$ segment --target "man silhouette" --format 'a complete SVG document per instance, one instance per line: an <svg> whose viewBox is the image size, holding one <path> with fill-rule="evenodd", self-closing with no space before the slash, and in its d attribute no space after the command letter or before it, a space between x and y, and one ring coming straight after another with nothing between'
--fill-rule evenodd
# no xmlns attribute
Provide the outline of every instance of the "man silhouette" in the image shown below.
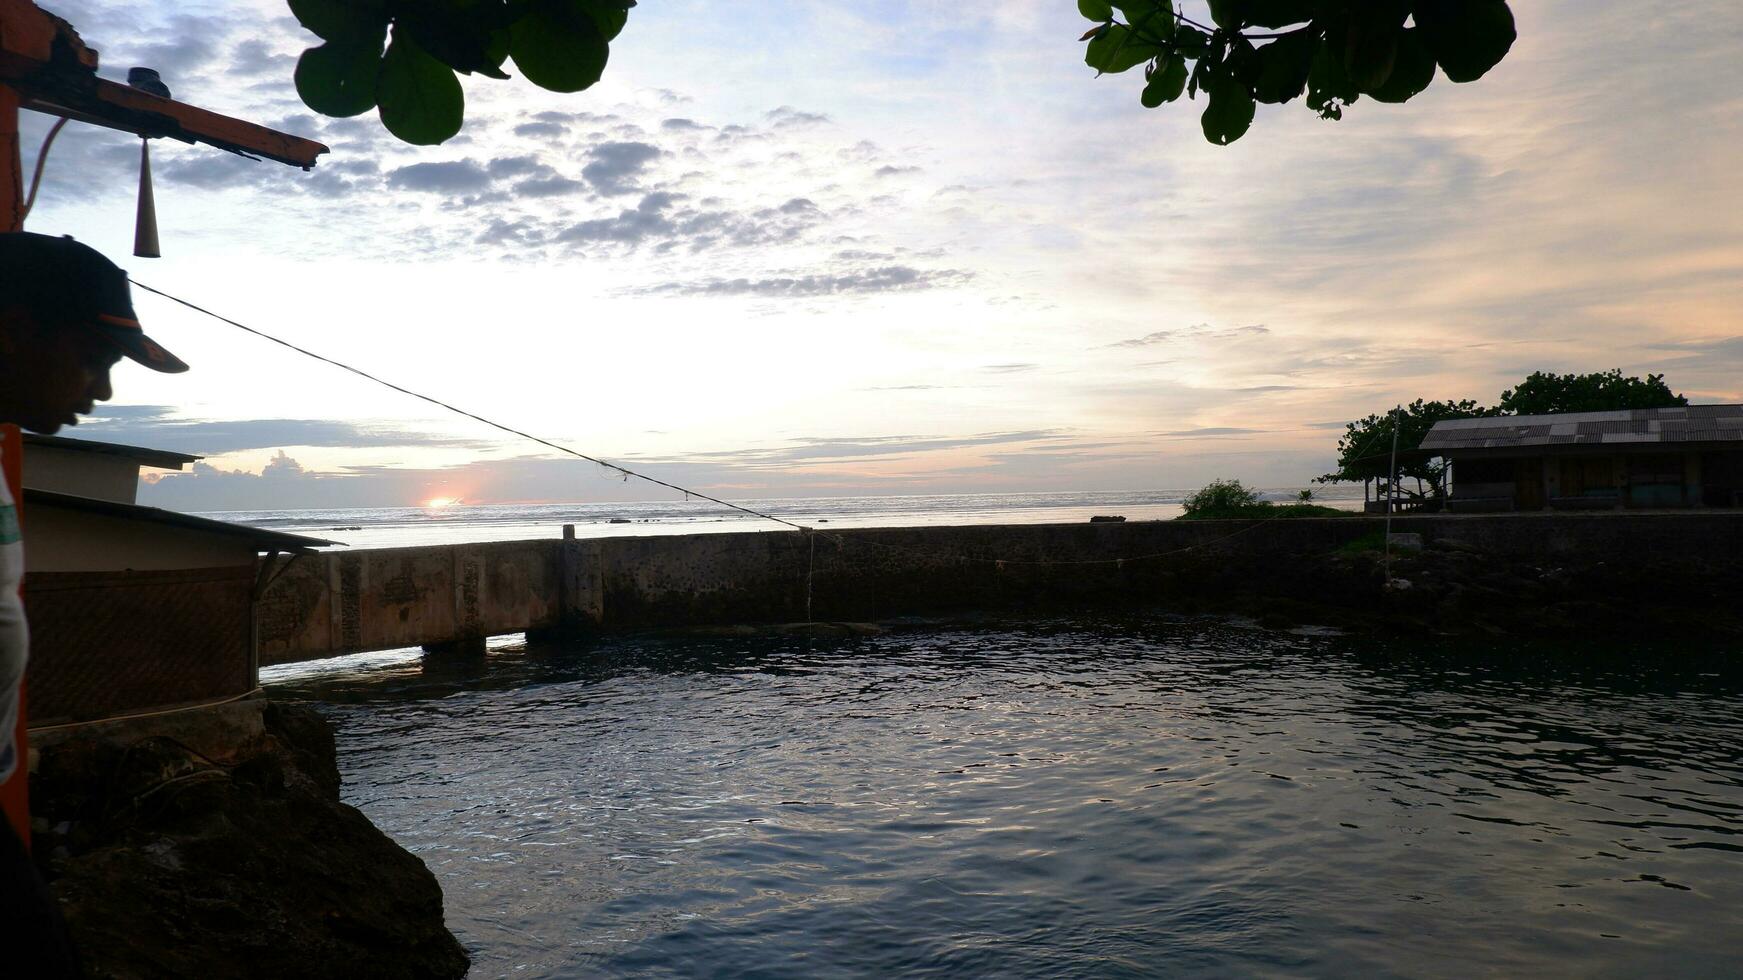
<svg viewBox="0 0 1743 980"><path fill-rule="evenodd" d="M70 239L18 232L0 234L0 420L43 434L54 433L112 396L109 371L124 355L154 370L173 373L187 370L187 365L145 335L135 317L126 274L94 249ZM59 913L8 821L0 822L0 956L29 976L79 976ZM28 632L18 591L25 570L20 524L6 481L0 480L0 783L24 764L14 740L19 696L28 654Z"/></svg>

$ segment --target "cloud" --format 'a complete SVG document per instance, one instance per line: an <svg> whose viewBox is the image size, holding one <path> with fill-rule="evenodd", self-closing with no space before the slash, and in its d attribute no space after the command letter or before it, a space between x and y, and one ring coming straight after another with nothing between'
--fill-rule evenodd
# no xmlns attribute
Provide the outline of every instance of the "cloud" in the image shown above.
<svg viewBox="0 0 1743 980"><path fill-rule="evenodd" d="M1648 345L1648 349L1674 352L1695 356L1718 357L1728 359L1743 359L1743 336L1730 336L1717 338L1658 343Z"/></svg>
<svg viewBox="0 0 1743 980"><path fill-rule="evenodd" d="M610 196L632 193L639 189L636 180L650 162L660 157L663 153L658 147L642 142L606 142L593 147L590 153L591 162L582 168L582 175L599 193Z"/></svg>
<svg viewBox="0 0 1743 980"><path fill-rule="evenodd" d="M685 461L732 462L759 467L773 465L783 466L839 459L896 456L980 447L1039 442L1062 439L1066 434L1060 430L1020 430L951 437L920 437L909 435L857 437L817 437L793 440L791 446L692 454L682 457Z"/></svg>
<svg viewBox="0 0 1743 980"><path fill-rule="evenodd" d="M293 73L297 59L291 55L275 52L266 42L256 38L250 38L239 43L232 50L228 65L228 72L245 77L265 76L275 80L288 77Z"/></svg>
<svg viewBox="0 0 1743 980"><path fill-rule="evenodd" d="M515 135L525 137L557 137L562 135L567 131L566 127L558 123L550 122L529 122L516 125L512 131Z"/></svg>
<svg viewBox="0 0 1743 980"><path fill-rule="evenodd" d="M261 477L267 479L294 479L303 475L305 471L300 463L280 449L272 459L267 462L262 470Z"/></svg>
<svg viewBox="0 0 1743 980"><path fill-rule="evenodd" d="M492 219L490 225L474 239L479 244L523 245L543 241L542 233L527 221L507 221L500 219Z"/></svg>
<svg viewBox="0 0 1743 980"><path fill-rule="evenodd" d="M887 266L853 271L753 278L715 278L662 284L644 289L644 293L719 296L811 297L850 294L916 291L962 284L972 278L972 273L956 270L923 270L905 266Z"/></svg>
<svg viewBox="0 0 1743 980"><path fill-rule="evenodd" d="M1257 324L1219 330L1206 323L1200 323L1184 328L1155 331L1140 337L1122 340L1103 345L1107 348L1122 349L1141 348L1185 340L1227 341L1268 335L1271 331L1265 325Z"/></svg>
<svg viewBox="0 0 1743 980"><path fill-rule="evenodd" d="M98 404L94 413L84 424L109 420L132 419L158 419L172 416L176 410L175 406L146 404L138 405L124 405Z"/></svg>
<svg viewBox="0 0 1743 980"><path fill-rule="evenodd" d="M819 125L830 121L827 115L799 110L792 107L783 105L767 113L765 117L772 127L781 128L798 127Z"/></svg>
<svg viewBox="0 0 1743 980"><path fill-rule="evenodd" d="M549 176L522 181L514 186L514 194L523 197L549 197L581 193L587 186L579 181L560 176Z"/></svg>
<svg viewBox="0 0 1743 980"><path fill-rule="evenodd" d="M489 176L495 178L522 176L536 174L549 174L555 172L552 168L542 162L533 154L494 158L485 168Z"/></svg>
<svg viewBox="0 0 1743 980"><path fill-rule="evenodd" d="M604 244L633 248L650 243L659 252L682 250L695 253L719 246L748 247L794 241L826 219L824 214L813 202L803 198L792 198L778 206L758 208L749 212L697 207L689 203L686 195L663 191L645 194L635 208L621 210L615 215L576 222L555 232L556 241L575 245ZM652 290L672 292L685 291L675 287Z"/></svg>
<svg viewBox="0 0 1743 980"><path fill-rule="evenodd" d="M1033 363L1005 363L982 366L981 370L985 372L1002 374L1021 373L1036 370L1040 365Z"/></svg>
<svg viewBox="0 0 1743 980"><path fill-rule="evenodd" d="M676 226L666 213L677 199L675 195L663 192L645 195L635 209L624 209L616 217L587 220L574 224L557 236L557 241L573 243L613 243L634 246L650 238L670 236L676 232Z"/></svg>
<svg viewBox="0 0 1743 980"><path fill-rule="evenodd" d="M129 63L156 69L174 93L181 80L203 68L215 59L217 48L214 37L225 31L210 20L191 16L173 17L166 39L133 47ZM184 98L188 95L184 84L182 94Z"/></svg>
<svg viewBox="0 0 1743 980"><path fill-rule="evenodd" d="M397 168L387 173L387 182L391 187L408 190L454 194L482 191L491 185L492 178L485 168L471 160L417 163Z"/></svg>
<svg viewBox="0 0 1743 980"><path fill-rule="evenodd" d="M1204 427L1197 428L1158 432L1153 435L1168 438L1185 438L1218 437L1255 435L1266 434L1267 430L1235 427Z"/></svg>
<svg viewBox="0 0 1743 980"><path fill-rule="evenodd" d="M417 446L430 447L487 448L495 444L473 439L459 439L410 430L392 424L302 419L213 420L172 417L167 406L102 406L70 436L201 455L219 455L235 452L296 446L366 448Z"/></svg>
<svg viewBox="0 0 1743 980"><path fill-rule="evenodd" d="M689 118L668 118L661 121L661 128L670 131L699 131L706 130L711 128Z"/></svg>
<svg viewBox="0 0 1743 980"><path fill-rule="evenodd" d="M916 166L883 165L879 167L873 172L874 176L880 178L921 173L923 168Z"/></svg>

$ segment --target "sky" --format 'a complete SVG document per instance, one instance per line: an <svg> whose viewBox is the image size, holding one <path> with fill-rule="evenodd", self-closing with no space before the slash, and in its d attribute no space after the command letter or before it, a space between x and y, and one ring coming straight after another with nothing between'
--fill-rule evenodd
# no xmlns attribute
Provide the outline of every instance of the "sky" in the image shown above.
<svg viewBox="0 0 1743 980"><path fill-rule="evenodd" d="M1071 1L797 3L784 0L643 0L616 43L603 81L582 94L548 94L520 80L467 79L463 134L436 148L400 145L370 115L325 120L300 105L291 82L296 55L312 43L280 1L157 5L41 0L101 52L104 76L155 66L179 99L324 142L333 149L310 173L161 139L152 144L162 259L131 258L138 140L74 124L55 143L29 230L73 235L115 257L139 281L517 429L708 492L734 497L1190 488L1221 477L1269 487L1298 486L1332 468L1343 423L1415 398L1492 400L1531 371L1659 373L1695 403L1743 402L1743 9L1730 0L1651 5L1610 0L1512 0L1520 35L1509 57L1476 84L1436 83L1405 106L1359 102L1334 124L1296 103L1262 107L1250 133L1227 148L1203 141L1194 103L1142 109L1137 74L1098 77L1081 63L1083 22ZM203 462L143 487L141 503L190 510L639 499L670 495L378 387L136 290L135 305L149 332L194 367L177 377L118 367L114 401L69 435L200 454ZM25 113L26 166L49 120Z"/></svg>

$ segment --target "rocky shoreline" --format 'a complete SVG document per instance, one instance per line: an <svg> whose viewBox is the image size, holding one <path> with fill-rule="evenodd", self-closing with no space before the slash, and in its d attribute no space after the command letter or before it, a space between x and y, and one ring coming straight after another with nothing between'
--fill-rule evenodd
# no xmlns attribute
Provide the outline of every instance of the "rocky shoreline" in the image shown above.
<svg viewBox="0 0 1743 980"><path fill-rule="evenodd" d="M252 700L146 718L102 723L32 736L33 853L61 909L90 978L287 977L458 978L468 970L468 955L444 925L441 888L423 862L393 842L358 811L340 801L333 733L327 722L307 706Z"/></svg>

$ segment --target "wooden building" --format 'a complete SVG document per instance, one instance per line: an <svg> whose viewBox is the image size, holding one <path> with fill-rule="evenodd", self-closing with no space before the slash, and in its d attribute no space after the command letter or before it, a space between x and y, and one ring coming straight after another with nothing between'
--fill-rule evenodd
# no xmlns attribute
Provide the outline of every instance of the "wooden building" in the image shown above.
<svg viewBox="0 0 1743 980"><path fill-rule="evenodd" d="M1461 419L1436 423L1416 453L1448 459L1452 465L1448 509L1457 512L1512 510L1591 510L1633 508L1743 507L1743 405L1706 405L1686 407Z"/></svg>
<svg viewBox="0 0 1743 980"><path fill-rule="evenodd" d="M141 466L179 469L199 457L82 440L27 435L23 454L23 525L28 569L24 588L31 629L30 724L35 727L225 700L251 692L257 685L256 604L272 562L260 555L301 554L330 542L141 506L135 503Z"/></svg>

